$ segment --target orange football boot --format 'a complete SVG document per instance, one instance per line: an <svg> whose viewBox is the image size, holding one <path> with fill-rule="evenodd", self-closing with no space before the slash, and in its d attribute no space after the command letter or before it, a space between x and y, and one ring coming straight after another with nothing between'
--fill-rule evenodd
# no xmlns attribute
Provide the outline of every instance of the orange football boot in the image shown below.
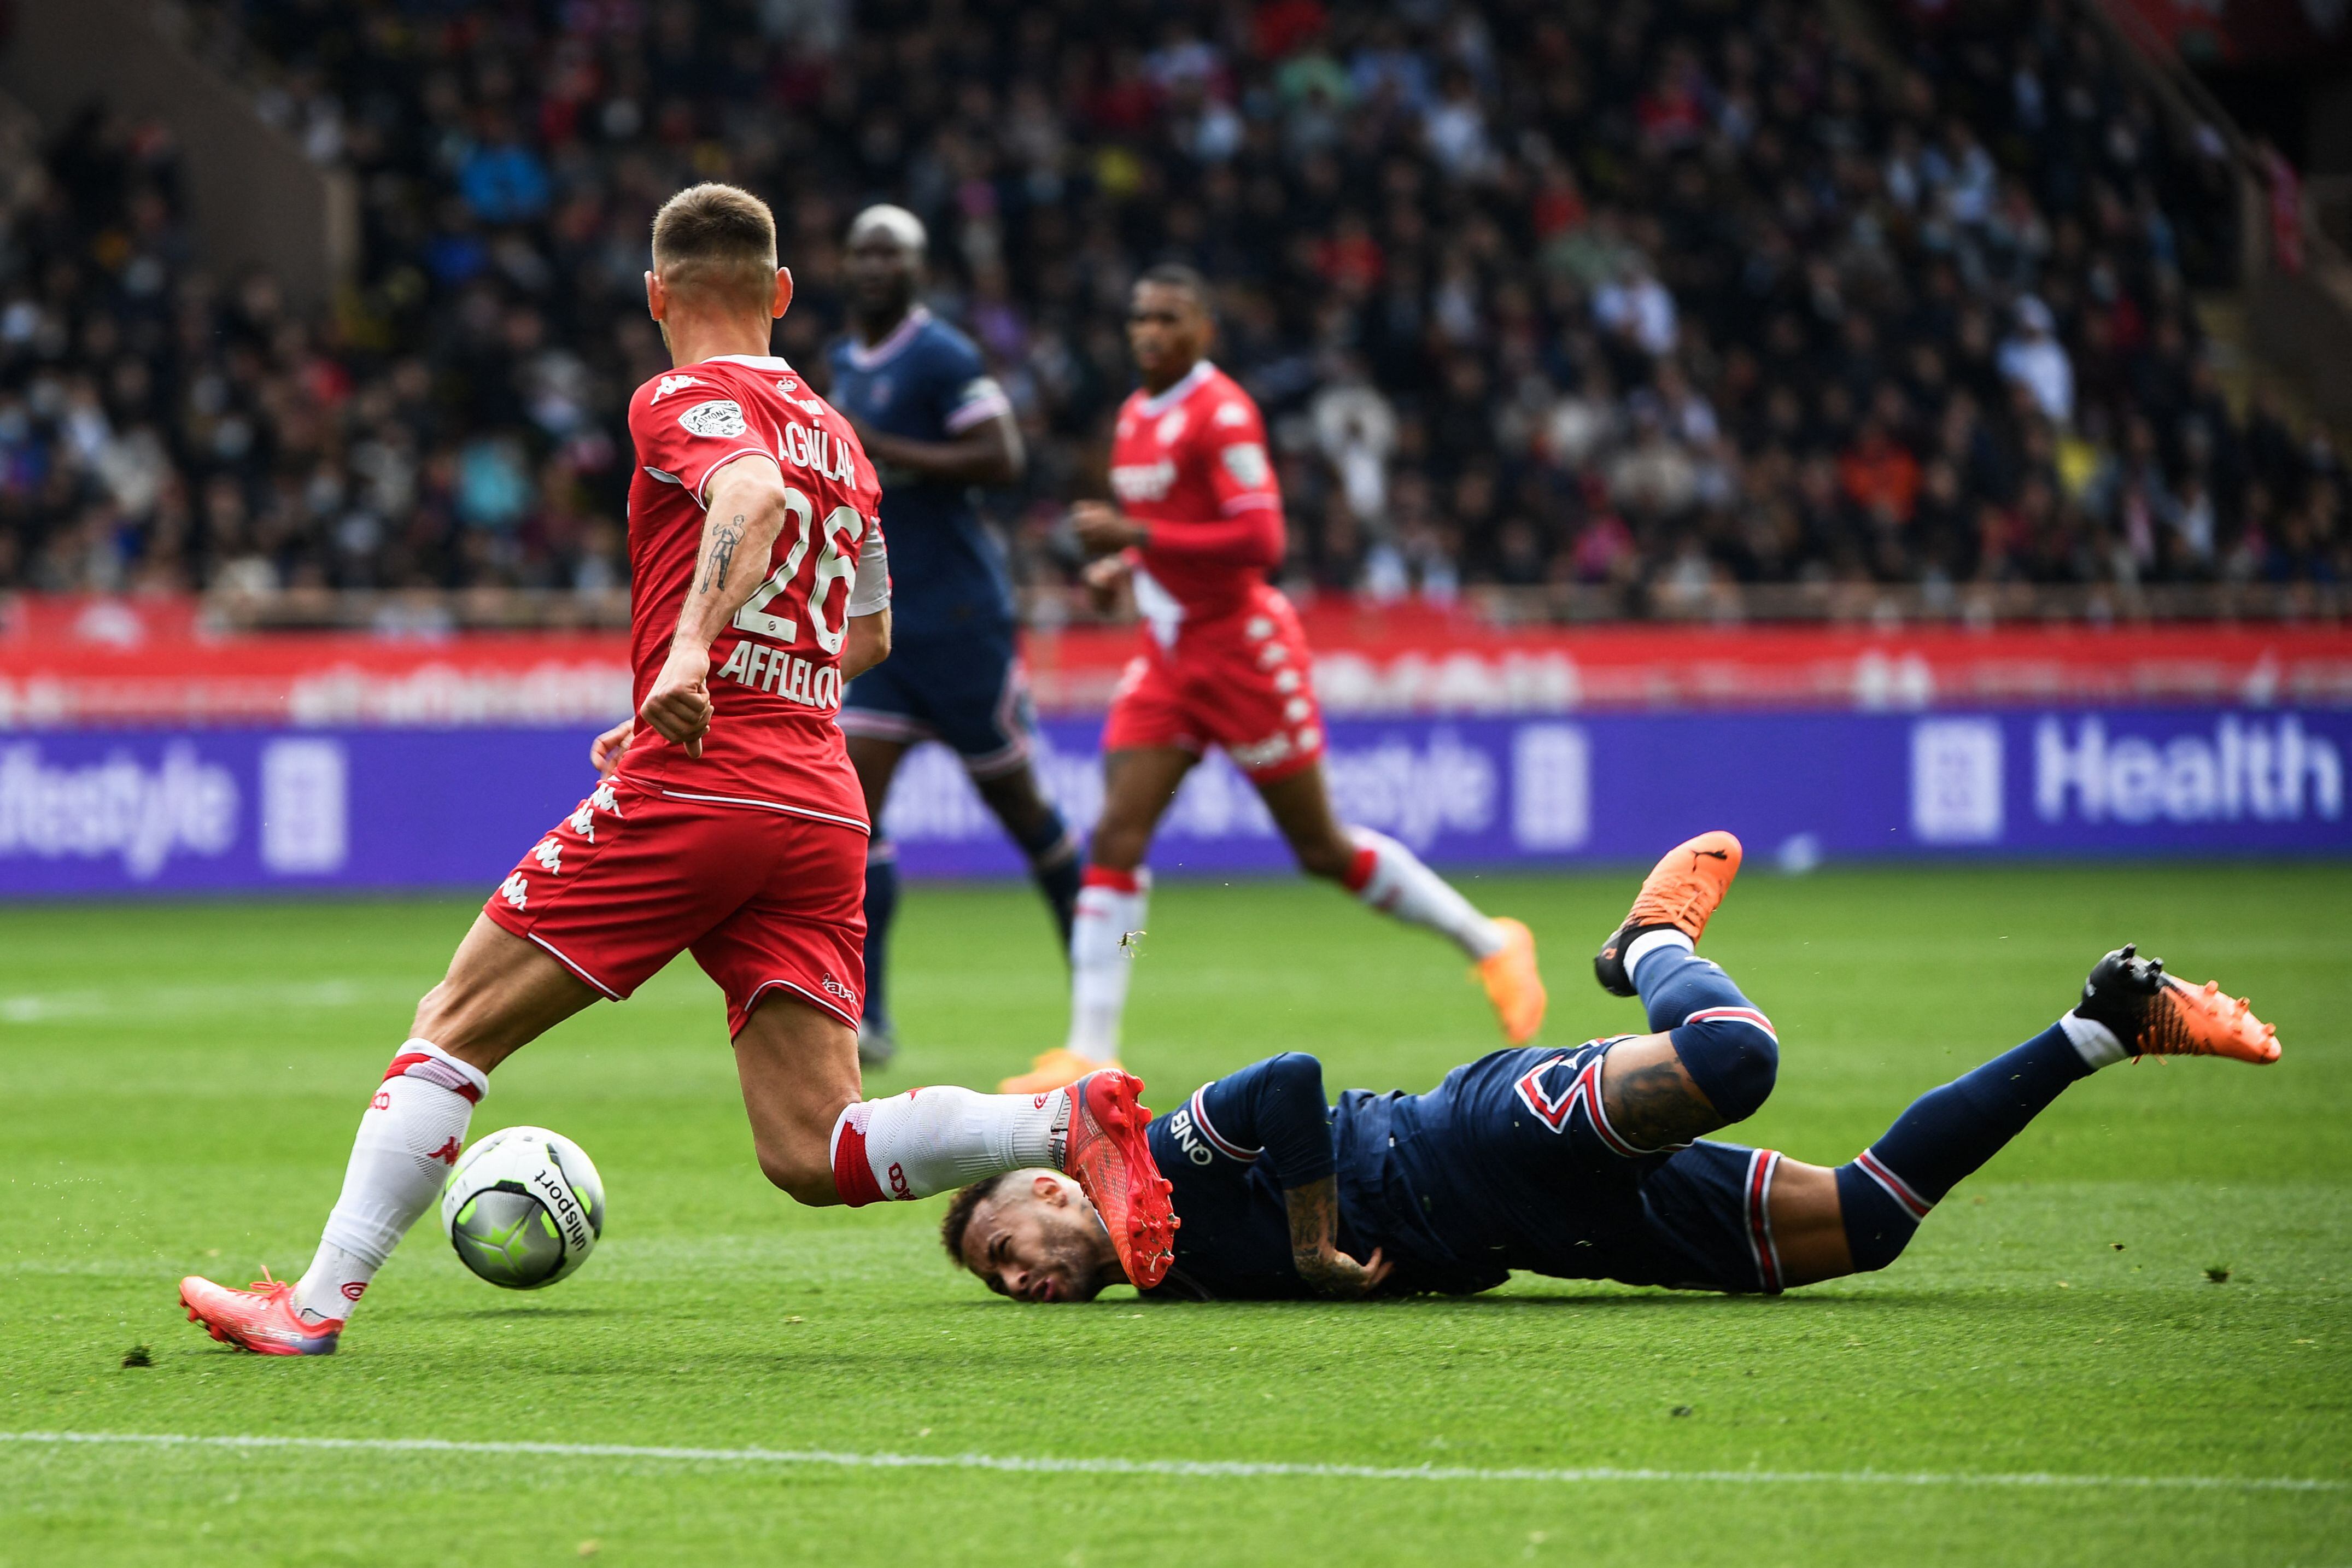
<svg viewBox="0 0 2352 1568"><path fill-rule="evenodd" d="M1508 1045L1522 1046L1537 1033L1545 1016L1549 998L1537 964L1534 939L1528 928L1519 920L1497 916L1491 922L1505 935L1505 947L1475 965L1472 975L1483 985L1496 1014Z"/></svg>
<svg viewBox="0 0 2352 1568"><path fill-rule="evenodd" d="M2273 1026L2255 1017L2246 998L2231 998L2214 981L2199 985L2164 972L2162 959L2140 959L2133 943L2103 957L2088 977L2075 1013L2108 1026L2131 1056L2201 1055L2225 1057L2258 1065L2274 1063L2282 1054Z"/></svg>
<svg viewBox="0 0 2352 1568"><path fill-rule="evenodd" d="M1159 1285L1172 1262L1172 1237L1178 1223L1171 1205L1172 1184L1160 1174L1145 1137L1150 1112L1139 1102L1143 1083L1116 1068L1093 1071L1068 1087L1070 1104L1063 1171L1077 1180L1104 1224L1129 1279L1140 1289Z"/></svg>
<svg viewBox="0 0 2352 1568"><path fill-rule="evenodd" d="M1065 1047L1056 1047L1035 1056L1030 1071L1000 1080L997 1092L1008 1094L1040 1094L1072 1086L1089 1073L1107 1068L1118 1071L1119 1063L1092 1061Z"/></svg>
<svg viewBox="0 0 2352 1568"><path fill-rule="evenodd" d="M179 1286L179 1296L190 1321L203 1325L215 1340L263 1355L320 1355L334 1353L345 1319L324 1320L315 1324L306 1321L292 1304L293 1283L273 1279L265 1267L263 1279L244 1290L225 1287L200 1277L184 1277Z"/></svg>
<svg viewBox="0 0 2352 1568"><path fill-rule="evenodd" d="M1601 985L1613 995L1633 996L1638 992L1622 957L1628 942L1643 931L1672 926L1697 942L1738 871L1743 853L1739 840L1728 831L1712 830L1684 842L1662 858L1644 879L1627 917L1595 956L1594 970Z"/></svg>

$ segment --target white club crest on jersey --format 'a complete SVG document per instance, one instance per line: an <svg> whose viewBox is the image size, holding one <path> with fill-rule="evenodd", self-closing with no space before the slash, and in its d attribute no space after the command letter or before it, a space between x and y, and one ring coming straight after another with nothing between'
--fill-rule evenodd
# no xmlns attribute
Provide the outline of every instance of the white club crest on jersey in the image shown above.
<svg viewBox="0 0 2352 1568"><path fill-rule="evenodd" d="M1237 443L1224 448L1221 455L1223 466L1235 481L1247 488L1255 489L1265 487L1270 475L1270 465L1265 447L1255 443Z"/></svg>
<svg viewBox="0 0 2352 1568"><path fill-rule="evenodd" d="M1219 426L1243 426L1247 425L1249 418L1248 410L1240 403L1226 403L1220 407L1213 419L1213 424Z"/></svg>
<svg viewBox="0 0 2352 1568"><path fill-rule="evenodd" d="M775 385L777 391L783 400L799 407L813 416L821 415L824 406L820 400L814 398L799 398L789 395L799 384L791 379L779 379Z"/></svg>
<svg viewBox="0 0 2352 1568"><path fill-rule="evenodd" d="M685 387L707 384L701 378L688 374L673 374L661 377L656 385L656 389L651 401L657 402L666 396Z"/></svg>
<svg viewBox="0 0 2352 1568"><path fill-rule="evenodd" d="M734 400L721 399L698 404L678 416L677 424L692 436L713 438L731 438L744 435L747 426L741 407Z"/></svg>
<svg viewBox="0 0 2352 1568"><path fill-rule="evenodd" d="M1123 503L1154 502L1165 500L1177 478L1176 465L1171 459L1162 458L1153 463L1116 466L1110 469L1109 478L1114 492Z"/></svg>
<svg viewBox="0 0 2352 1568"><path fill-rule="evenodd" d="M1171 444L1181 437L1186 426L1187 417L1183 409L1176 409L1161 417L1155 429L1156 439L1163 446Z"/></svg>

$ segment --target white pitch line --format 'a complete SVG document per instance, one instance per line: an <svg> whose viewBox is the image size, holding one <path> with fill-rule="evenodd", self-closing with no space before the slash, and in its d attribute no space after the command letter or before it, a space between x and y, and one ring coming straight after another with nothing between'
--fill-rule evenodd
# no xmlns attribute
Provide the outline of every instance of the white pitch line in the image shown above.
<svg viewBox="0 0 2352 1568"><path fill-rule="evenodd" d="M1292 1479L1399 1481L1540 1483L1679 1483L1748 1485L1843 1485L1923 1488L2110 1489L2220 1491L2340 1492L2352 1490L2352 1481L2328 1479L2198 1476L2109 1476L2037 1472L2011 1473L1677 1469L1601 1467L1568 1468L1374 1466L1319 1463L868 1453L751 1447L717 1448L541 1442L67 1432L0 1432L0 1443L50 1446L119 1445L245 1450L275 1449L541 1457L887 1469L965 1469L1012 1473L1139 1476L1189 1479Z"/></svg>

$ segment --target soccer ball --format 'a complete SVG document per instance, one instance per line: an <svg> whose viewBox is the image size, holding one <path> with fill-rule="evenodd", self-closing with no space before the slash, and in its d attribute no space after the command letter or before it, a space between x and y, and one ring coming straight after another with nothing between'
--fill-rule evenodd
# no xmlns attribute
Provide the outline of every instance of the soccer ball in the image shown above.
<svg viewBox="0 0 2352 1568"><path fill-rule="evenodd" d="M542 1127L520 1126L501 1129L478 1141L459 1157L445 1185L440 1208L443 1226L458 1257L478 1276L502 1288L534 1290L567 1278L585 1261L601 1235L605 1207L602 1181L586 1153L575 1142Z"/></svg>

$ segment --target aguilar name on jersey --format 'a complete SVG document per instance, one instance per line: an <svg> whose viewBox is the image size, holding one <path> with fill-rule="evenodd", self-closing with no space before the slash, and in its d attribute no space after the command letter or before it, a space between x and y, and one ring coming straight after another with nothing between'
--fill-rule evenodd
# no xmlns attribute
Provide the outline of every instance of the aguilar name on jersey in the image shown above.
<svg viewBox="0 0 2352 1568"><path fill-rule="evenodd" d="M1126 515L1150 526L1150 542L1136 552L1138 605L1163 646L1173 646L1180 627L1223 619L1250 608L1285 552L1281 500L1259 412L1247 392L1205 359L1158 395L1132 393L1118 413L1109 476L1114 494Z"/></svg>
<svg viewBox="0 0 2352 1568"><path fill-rule="evenodd" d="M1009 628L1015 617L1010 580L1001 547L978 513L973 486L928 480L885 469L882 519L891 543L895 630L901 642L973 627ZM989 419L1010 413L1012 405L995 380L985 374L979 351L965 335L918 305L890 334L869 348L845 338L829 351L832 404L883 433L929 444L950 441Z"/></svg>
<svg viewBox="0 0 2352 1568"><path fill-rule="evenodd" d="M634 701L641 707L667 657L688 586L698 570L707 488L713 471L744 454L766 454L782 471L786 513L762 583L712 644L709 687L715 715L698 760L643 725L620 766L625 775L677 798L778 810L866 828L862 795L835 721L842 691L839 660L850 616L877 612L890 603L877 476L845 419L807 387L787 361L772 356L728 355L682 367L644 384L630 399L628 421L637 460L629 502Z"/></svg>

